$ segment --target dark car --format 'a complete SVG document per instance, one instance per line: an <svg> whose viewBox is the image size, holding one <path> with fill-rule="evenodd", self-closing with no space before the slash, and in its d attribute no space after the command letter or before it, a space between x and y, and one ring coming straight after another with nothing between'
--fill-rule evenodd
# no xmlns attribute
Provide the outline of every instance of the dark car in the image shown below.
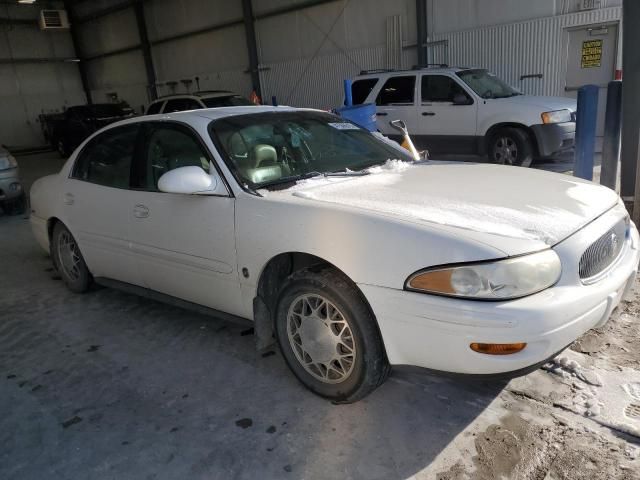
<svg viewBox="0 0 640 480"><path fill-rule="evenodd" d="M109 124L135 115L133 110L127 103L104 103L69 107L63 114L42 115L40 118L45 138L63 157L67 156L89 136L96 131Z"/></svg>

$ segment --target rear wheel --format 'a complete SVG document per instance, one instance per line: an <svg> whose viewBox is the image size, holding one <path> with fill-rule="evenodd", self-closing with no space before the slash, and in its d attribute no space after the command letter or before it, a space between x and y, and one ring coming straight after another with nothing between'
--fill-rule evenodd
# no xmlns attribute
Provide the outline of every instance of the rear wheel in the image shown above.
<svg viewBox="0 0 640 480"><path fill-rule="evenodd" d="M489 152L490 160L494 163L506 165L529 167L533 159L533 148L530 140L526 132L521 129L515 128L501 128L492 135L489 142Z"/></svg>
<svg viewBox="0 0 640 480"><path fill-rule="evenodd" d="M77 293L82 293L88 290L92 280L92 278L76 242L74 238L66 227L62 223L58 222L54 227L51 244L51 254L54 265L65 283L69 289Z"/></svg>
<svg viewBox="0 0 640 480"><path fill-rule="evenodd" d="M318 272L304 270L291 275L281 292L276 318L276 336L288 366L300 381L314 393L338 402L352 402L361 399L380 385L387 376L390 368L387 362L382 341L374 317L355 286L341 274L328 268Z"/></svg>
<svg viewBox="0 0 640 480"><path fill-rule="evenodd" d="M66 158L70 155L69 154L68 148L64 139L58 139L56 143L56 148L59 154L62 158Z"/></svg>

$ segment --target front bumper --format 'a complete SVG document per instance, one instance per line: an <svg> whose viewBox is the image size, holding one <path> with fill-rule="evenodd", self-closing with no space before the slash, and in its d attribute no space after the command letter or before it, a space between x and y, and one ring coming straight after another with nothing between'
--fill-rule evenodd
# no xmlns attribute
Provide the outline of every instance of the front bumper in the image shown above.
<svg viewBox="0 0 640 480"><path fill-rule="evenodd" d="M24 194L24 189L19 179L19 172L17 168L14 168L6 170L0 171L0 202L11 200L18 198Z"/></svg>
<svg viewBox="0 0 640 480"><path fill-rule="evenodd" d="M575 146L575 136L576 122L565 122L567 123L533 125L531 127L536 139L538 147L538 152L541 157L547 157L559 152L567 150Z"/></svg>
<svg viewBox="0 0 640 480"><path fill-rule="evenodd" d="M583 285L578 276L577 264L584 249L617 222L626 213L622 207L616 207L553 248L562 260L563 272L559 282L553 287L532 296L505 302L485 302L454 299L363 284L359 285L376 315L390 364L411 365L445 372L486 375L520 371L545 360L566 347L591 328L603 325L623 297L633 286L638 267L639 255L639 239L637 230L633 225L620 256L606 276L595 284ZM517 354L499 356L482 354L472 351L469 346L472 342L489 343L510 343L527 342L526 348Z"/></svg>

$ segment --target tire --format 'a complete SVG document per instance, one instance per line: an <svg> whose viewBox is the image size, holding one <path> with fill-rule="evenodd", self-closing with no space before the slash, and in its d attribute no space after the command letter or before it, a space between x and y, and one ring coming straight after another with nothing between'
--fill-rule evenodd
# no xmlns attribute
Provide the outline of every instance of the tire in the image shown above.
<svg viewBox="0 0 640 480"><path fill-rule="evenodd" d="M280 293L275 322L276 337L286 362L298 380L314 393L339 403L351 403L363 398L384 382L390 370L375 318L354 284L334 269L326 268L320 271L304 270L295 273L288 278ZM339 362L335 354L342 355Z"/></svg>
<svg viewBox="0 0 640 480"><path fill-rule="evenodd" d="M19 197L10 201L6 201L3 206L5 213L9 215L20 215L25 212L27 203L26 199L26 195L24 193Z"/></svg>
<svg viewBox="0 0 640 480"><path fill-rule="evenodd" d="M489 157L491 162L504 165L509 165L527 167L531 165L533 158L533 147L527 134L524 130L516 128L501 128L491 135L489 142Z"/></svg>
<svg viewBox="0 0 640 480"><path fill-rule="evenodd" d="M54 266L59 273L66 286L72 291L78 293L83 293L88 290L92 282L92 277L90 273L74 238L69 231L62 223L58 222L54 227L51 244L51 256L53 260Z"/></svg>

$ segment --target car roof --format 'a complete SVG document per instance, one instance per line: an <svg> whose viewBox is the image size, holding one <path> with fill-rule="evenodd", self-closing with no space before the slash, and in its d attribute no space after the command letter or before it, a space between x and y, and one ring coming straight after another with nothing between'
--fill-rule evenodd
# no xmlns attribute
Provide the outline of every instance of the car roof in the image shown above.
<svg viewBox="0 0 640 480"><path fill-rule="evenodd" d="M114 126L132 123L154 120L172 120L189 123L189 120L200 120L203 118L213 120L230 116L270 112L305 111L327 113L326 111L307 108L299 108L284 106L234 106L232 107L221 107L201 109L140 116L129 119L112 124Z"/></svg>
<svg viewBox="0 0 640 480"><path fill-rule="evenodd" d="M233 96L241 96L236 93L231 91L221 90L211 90L209 91L200 91L188 93L178 94L173 94L162 96L157 99L152 103L174 99L189 98L211 98Z"/></svg>
<svg viewBox="0 0 640 480"><path fill-rule="evenodd" d="M427 66L423 67L415 66L410 69L385 69L367 70L361 71L359 75L355 76L354 79L377 78L381 76L390 76L414 73L432 73L436 74L441 73L456 73L462 71L474 69L473 67L463 67L442 65L440 66Z"/></svg>

